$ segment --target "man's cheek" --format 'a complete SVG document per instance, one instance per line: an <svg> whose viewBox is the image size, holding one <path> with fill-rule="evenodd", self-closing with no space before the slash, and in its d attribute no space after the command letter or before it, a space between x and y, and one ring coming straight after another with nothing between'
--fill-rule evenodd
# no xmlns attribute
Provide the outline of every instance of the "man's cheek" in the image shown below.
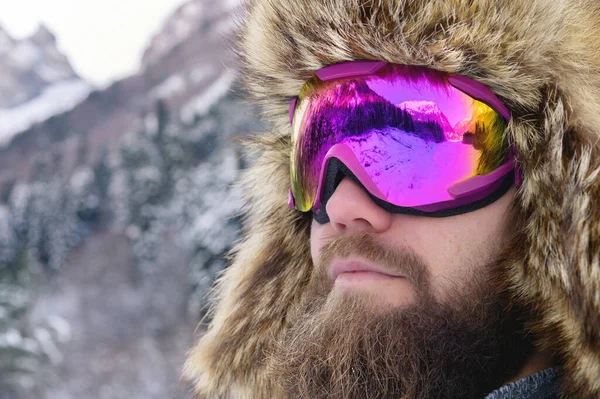
<svg viewBox="0 0 600 399"><path fill-rule="evenodd" d="M321 248L324 244L323 239L323 234L325 225L320 225L313 220L311 227L310 239L311 255L314 264L317 264L321 250Z"/></svg>

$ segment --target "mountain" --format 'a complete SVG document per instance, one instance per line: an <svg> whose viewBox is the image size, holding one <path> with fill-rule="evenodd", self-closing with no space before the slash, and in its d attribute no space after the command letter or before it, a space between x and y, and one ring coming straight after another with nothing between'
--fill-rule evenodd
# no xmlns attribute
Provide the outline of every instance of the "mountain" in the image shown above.
<svg viewBox="0 0 600 399"><path fill-rule="evenodd" d="M14 135L28 128L34 123L43 121L56 114L66 111L85 98L91 89L90 85L74 71L66 56L59 51L54 34L45 25L40 25L37 31L30 37L20 40L16 40L0 27L0 75L4 78L0 79L0 145L6 144Z"/></svg>
<svg viewBox="0 0 600 399"><path fill-rule="evenodd" d="M14 45L16 41L0 26L0 54L3 54L11 49Z"/></svg>
<svg viewBox="0 0 600 399"><path fill-rule="evenodd" d="M451 140L455 138L455 131L444 114L434 102L428 101L412 100L414 101L405 101L398 105L399 108L404 109L412 116L415 122L436 122L442 129L447 139Z"/></svg>
<svg viewBox="0 0 600 399"><path fill-rule="evenodd" d="M42 349L47 349L48 365L35 367L44 378L30 378L32 389L18 399L51 399L81 396L82 392L101 393L102 397L118 399L137 397L152 399L193 397L179 384L180 370L206 306L206 293L227 262L225 257L240 232L241 195L233 184L247 159L240 156L244 149L233 145L233 137L263 130L254 107L241 101L234 71L226 66L232 64L225 45L231 34L231 11L235 1L191 0L171 15L149 43L139 71L102 89L94 90L76 106L18 133L0 152L0 265L24 264L50 280L31 291L33 304L21 313L31 317L31 328L40 338ZM3 352L0 344L0 356L11 366L15 350ZM34 41L46 41L49 36L42 31ZM7 311L0 302L0 320ZM9 36L0 45L13 45ZM49 324L48 333L36 327ZM28 338L23 343L37 350ZM11 211L3 217L2 205Z"/></svg>
<svg viewBox="0 0 600 399"><path fill-rule="evenodd" d="M454 127L456 134L458 139L466 142L465 140L472 140L474 136L469 136L468 139L463 135L468 132L474 135L475 133L475 121L470 118L466 118L457 123Z"/></svg>
<svg viewBox="0 0 600 399"><path fill-rule="evenodd" d="M0 82L0 109L8 109L22 104L38 96L48 87L58 82L72 80L82 80L73 69L65 55L58 50L54 34L45 25L40 25L38 29L32 36L20 40L16 40L0 27L0 72L4 78Z"/></svg>
<svg viewBox="0 0 600 399"><path fill-rule="evenodd" d="M226 66L232 64L232 54L226 50L227 41L232 37L232 11L239 3L235 0L190 0L175 11L166 21L160 30L152 37L144 54L139 71L100 90L94 90L82 101L69 111L54 116L16 135L5 149L0 148L0 192L4 183L17 178L29 178L32 173L32 157L43 152L60 154L62 166L68 171L74 168L76 161L75 148L85 144L89 163L97 160L105 146L113 146L125 132L137 131L147 123L145 117L154 111L157 101L163 102L171 112L172 116L190 124L196 119L207 113L209 109L230 93L236 78L235 72ZM36 36L40 42L48 35L41 32Z"/></svg>
<svg viewBox="0 0 600 399"><path fill-rule="evenodd" d="M233 25L231 13L239 3L237 0L219 1L211 0L192 0L178 8L167 20L159 32L154 35L143 55L140 72L145 78L148 84L150 100L166 100L172 108L176 108L184 121L191 122L196 114L201 115L213 104L226 93L235 80L235 73L225 66L232 64L231 54L225 50L226 41L230 38Z"/></svg>
<svg viewBox="0 0 600 399"><path fill-rule="evenodd" d="M348 106L355 107L360 107L360 105L365 103L370 104L387 104L388 102L385 98L371 89L365 81L350 81L349 82L331 87L332 92L331 97L335 99L335 107L344 107Z"/></svg>

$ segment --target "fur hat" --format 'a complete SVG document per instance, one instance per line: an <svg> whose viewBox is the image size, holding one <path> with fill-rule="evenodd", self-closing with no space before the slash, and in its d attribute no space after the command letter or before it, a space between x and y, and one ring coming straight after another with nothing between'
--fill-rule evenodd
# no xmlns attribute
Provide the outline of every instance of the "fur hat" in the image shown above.
<svg viewBox="0 0 600 399"><path fill-rule="evenodd" d="M288 207L290 127L288 113L289 102L316 70L328 65L351 60L383 60L393 63L425 66L470 77L490 87L510 109L513 117L508 127L507 138L516 147L524 181L517 193L518 208L525 221L507 264L506 286L515 302L533 306L536 313L528 325L540 340L538 344L552 352L563 373L563 397L600 398L600 1L592 0L252 0L245 4L243 22L239 28L237 47L243 79L252 101L260 105L271 130L253 139L259 160L246 172L242 182L247 202L244 232L232 255L232 261L214 289L211 325L189 354L184 375L194 382L200 398L272 398L281 396L265 377L263 357L271 336L280 334L301 296L312 269L309 239L310 218Z"/></svg>

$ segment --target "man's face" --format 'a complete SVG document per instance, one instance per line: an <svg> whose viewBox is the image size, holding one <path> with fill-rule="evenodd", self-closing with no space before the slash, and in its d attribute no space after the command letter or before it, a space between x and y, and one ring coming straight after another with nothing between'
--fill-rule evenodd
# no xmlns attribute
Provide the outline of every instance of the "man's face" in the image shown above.
<svg viewBox="0 0 600 399"><path fill-rule="evenodd" d="M346 178L339 185L327 203L326 209L331 222L321 225L313 221L311 232L311 256L323 283L331 284L331 296L344 292L352 295L373 297L378 307L401 307L415 303L417 292L424 292L423 284L429 284L429 293L442 303L453 302L451 292L467 293L474 277L489 274L486 265L495 259L506 244L506 240L511 231L511 221L510 206L515 192L514 188L496 202L476 211L451 217L439 218L392 214L377 206L357 184ZM376 242L377 247L362 247L364 240L353 240L364 235ZM380 272L357 272L361 270L375 269ZM338 248L329 248L324 253L323 249L333 245ZM422 281L414 281L418 277Z"/></svg>
<svg viewBox="0 0 600 399"><path fill-rule="evenodd" d="M511 210L515 189L511 188L502 198L479 210L451 217L439 218L392 214L377 206L360 186L347 178L340 183L325 206L331 223L321 225L313 221L310 240L314 271L301 305L287 332L275 342L270 365L274 380L292 397L351 397L394 398L481 397L518 372L531 348L530 342L521 334L523 309L510 308L505 292L497 285L514 220Z"/></svg>

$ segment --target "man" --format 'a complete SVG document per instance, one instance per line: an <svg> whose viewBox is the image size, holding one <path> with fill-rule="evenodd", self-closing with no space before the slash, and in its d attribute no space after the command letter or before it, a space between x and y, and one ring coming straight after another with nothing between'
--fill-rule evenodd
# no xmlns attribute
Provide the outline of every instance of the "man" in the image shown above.
<svg viewBox="0 0 600 399"><path fill-rule="evenodd" d="M595 0L446 0L331 0L255 0L248 2L238 48L246 87L271 123L271 131L253 140L259 159L245 174L247 229L217 287L211 324L188 357L184 375L194 381L199 398L517 398L600 397L600 104L600 4Z"/></svg>

